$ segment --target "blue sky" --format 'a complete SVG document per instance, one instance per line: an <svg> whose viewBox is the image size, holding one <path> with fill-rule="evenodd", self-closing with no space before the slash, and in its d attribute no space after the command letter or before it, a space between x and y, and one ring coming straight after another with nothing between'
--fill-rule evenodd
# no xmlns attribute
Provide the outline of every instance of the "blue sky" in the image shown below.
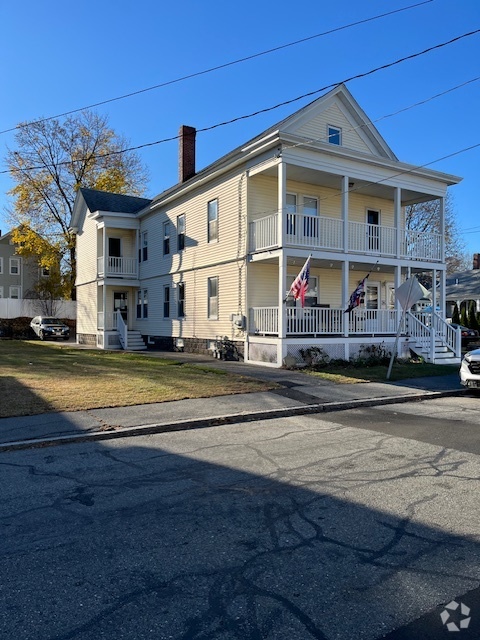
<svg viewBox="0 0 480 640"><path fill-rule="evenodd" d="M422 0L348 0L335 4L314 0L281 1L245 0L240 4L208 0L202 3L186 0L182 2L85 0L80 4L53 0L46 4L25 0L21 3L3 2L0 13L2 76L1 81L0 130L9 129L22 121L51 116L155 85L303 38L416 3ZM108 115L111 127L128 138L133 147L176 135L182 123L198 129L262 109L369 70L480 28L480 2L476 0L433 0L418 7L325 36L218 71L98 107L97 111ZM480 33L453 44L361 79L350 81L347 86L372 121L480 76ZM400 160L420 166L479 143L480 80L391 118L377 121L376 126ZM464 177L462 183L452 189L459 226L470 253L480 252L480 221L477 190L480 171L480 147L432 164L430 168ZM197 136L197 165L198 170L312 100L308 99ZM177 142L171 142L142 149L139 153L151 176L147 196L153 196L177 182ZM9 230L2 213L9 203L7 192L13 185L8 176L0 172L0 230ZM5 171L5 147L15 148L13 132L0 135L0 171Z"/></svg>

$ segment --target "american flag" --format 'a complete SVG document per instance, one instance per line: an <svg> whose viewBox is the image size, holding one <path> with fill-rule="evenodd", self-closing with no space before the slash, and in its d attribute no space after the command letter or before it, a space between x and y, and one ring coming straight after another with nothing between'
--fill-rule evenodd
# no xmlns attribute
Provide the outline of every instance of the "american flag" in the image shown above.
<svg viewBox="0 0 480 640"><path fill-rule="evenodd" d="M365 291L365 282L368 276L366 276L358 285L350 297L348 306L344 313L349 313L355 308L360 305L362 297Z"/></svg>
<svg viewBox="0 0 480 640"><path fill-rule="evenodd" d="M303 308L304 307L305 297L306 292L308 289L309 278L310 268L310 264L311 254L307 259L302 269L298 275L293 282L287 296L291 293L296 301L299 297Z"/></svg>

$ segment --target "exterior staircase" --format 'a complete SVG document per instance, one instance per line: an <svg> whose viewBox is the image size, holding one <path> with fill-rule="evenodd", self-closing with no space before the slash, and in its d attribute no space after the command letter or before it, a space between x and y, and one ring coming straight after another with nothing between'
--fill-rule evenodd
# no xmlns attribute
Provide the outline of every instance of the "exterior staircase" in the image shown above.
<svg viewBox="0 0 480 640"><path fill-rule="evenodd" d="M409 348L426 362L434 364L444 364L459 365L461 362L461 336L460 329L451 327L443 318L436 313L429 313L413 314L409 312L406 316L405 330L408 337Z"/></svg>
<svg viewBox="0 0 480 640"><path fill-rule="evenodd" d="M146 350L147 347L144 341L140 332L132 330L128 330L127 335L127 343L126 350L131 351L137 351Z"/></svg>

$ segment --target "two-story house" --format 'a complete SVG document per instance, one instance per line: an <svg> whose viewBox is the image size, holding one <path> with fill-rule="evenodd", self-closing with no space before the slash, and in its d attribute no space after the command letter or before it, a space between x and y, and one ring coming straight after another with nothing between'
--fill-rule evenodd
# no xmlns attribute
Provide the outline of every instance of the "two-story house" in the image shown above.
<svg viewBox="0 0 480 640"><path fill-rule="evenodd" d="M458 177L400 162L343 84L200 171L195 171L195 129L181 127L179 183L150 201L80 189L71 223L77 234L77 335L80 342L104 348L131 348L134 332L142 336L145 344L214 352L219 338L228 337L247 361L281 366L286 356L300 361L301 349L318 346L331 358L350 359L366 344L393 345L400 326L400 353L421 343L430 345L429 359L436 361L436 351L458 355L458 343L439 312L427 317L410 314L408 325L400 325L401 310L395 299L395 289L409 276L418 272L431 272L433 282L439 281L432 307L445 309L445 268L443 226L443 203L447 188L461 181ZM408 204L440 200L440 233L411 231L405 227L404 209ZM310 279L304 306L285 294L310 255ZM362 304L349 313L344 313L351 293L368 273Z"/></svg>
<svg viewBox="0 0 480 640"><path fill-rule="evenodd" d="M15 300L20 300L35 297L36 291L36 287L41 278L48 277L48 272L39 266L38 261L32 258L27 259L17 254L16 246L12 238L12 233L8 232L2 236L0 232L0 298L7 298Z"/></svg>

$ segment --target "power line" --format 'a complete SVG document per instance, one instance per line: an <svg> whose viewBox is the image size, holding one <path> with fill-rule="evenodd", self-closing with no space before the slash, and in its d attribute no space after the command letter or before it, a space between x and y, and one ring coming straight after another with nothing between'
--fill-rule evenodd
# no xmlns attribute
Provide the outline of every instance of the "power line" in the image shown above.
<svg viewBox="0 0 480 640"><path fill-rule="evenodd" d="M293 103L335 87L341 84L345 84L354 80L363 78L382 70L390 68L408 60L414 59L430 52L447 46L463 39L479 33L480 29L476 29L416 53L405 56L394 61L377 67L368 71L351 76L341 81L333 83L293 98L259 110L202 128L198 128L197 132L205 132L265 113ZM95 155L90 159L102 158L138 150L178 139L178 135L122 149ZM0 171L0 175L13 172L42 169L50 165L41 165L39 166L24 167L17 169L9 169ZM60 166L83 161L82 157L81 159L58 162L55 166Z"/></svg>
<svg viewBox="0 0 480 640"><path fill-rule="evenodd" d="M78 108L55 115L25 123L21 123L6 130L0 131L0 135L19 129L26 128L33 123L39 123L62 117L131 97L164 87L182 82L186 80L201 76L251 60L325 36L382 18L415 8L432 2L435 0L426 0L412 5L360 20L294 41L225 63L167 81L145 88Z"/></svg>

